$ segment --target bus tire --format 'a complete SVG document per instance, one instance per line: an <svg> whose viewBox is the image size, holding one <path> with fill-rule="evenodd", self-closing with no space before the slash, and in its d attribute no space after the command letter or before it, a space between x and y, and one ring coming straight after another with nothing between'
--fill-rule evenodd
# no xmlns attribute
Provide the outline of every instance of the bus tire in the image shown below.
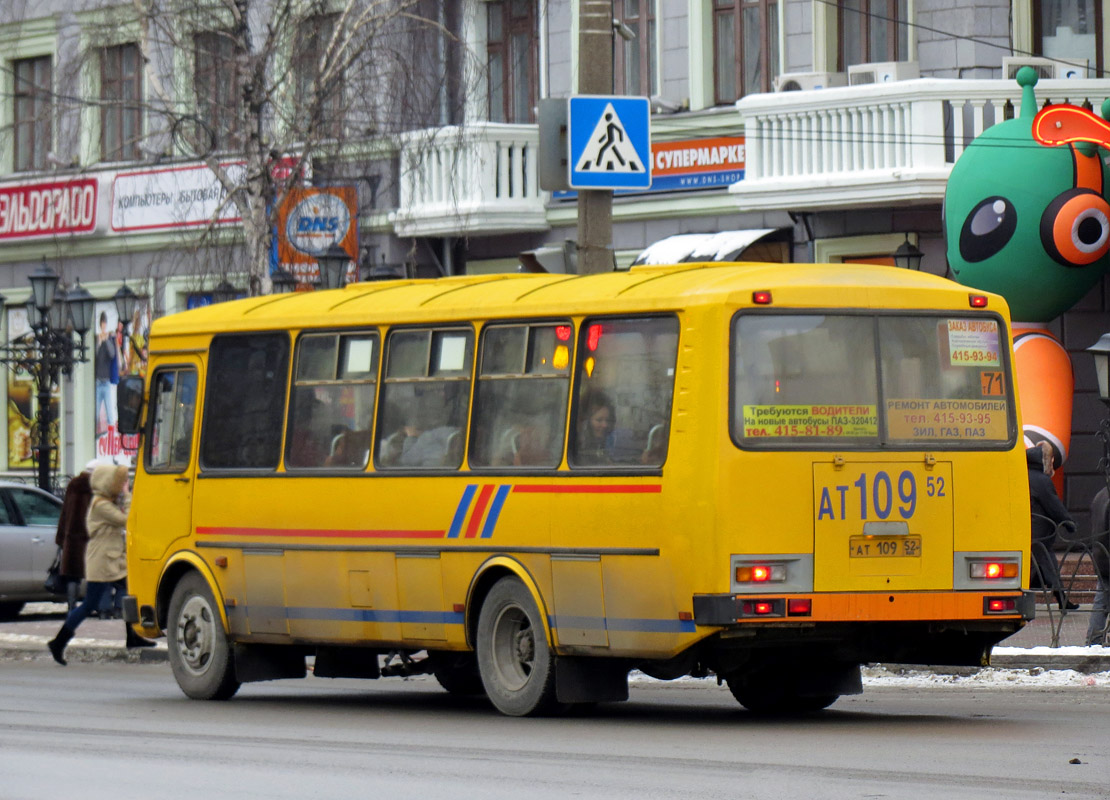
<svg viewBox="0 0 1110 800"><path fill-rule="evenodd" d="M477 657L472 653L458 653L440 652L430 654L434 676L443 689L454 696L470 697L484 694L484 688L478 668Z"/></svg>
<svg viewBox="0 0 1110 800"><path fill-rule="evenodd" d="M557 710L555 691L555 659L547 640L542 617L531 594L517 577L504 577L493 586L482 605L477 630L477 651L479 671L487 696L498 710L509 716L531 716Z"/></svg>
<svg viewBox="0 0 1110 800"><path fill-rule="evenodd" d="M170 664L176 681L187 697L205 700L227 700L235 694L241 684L236 678L231 648L211 591L207 583L199 573L191 572L184 576L174 589L170 602L167 635Z"/></svg>

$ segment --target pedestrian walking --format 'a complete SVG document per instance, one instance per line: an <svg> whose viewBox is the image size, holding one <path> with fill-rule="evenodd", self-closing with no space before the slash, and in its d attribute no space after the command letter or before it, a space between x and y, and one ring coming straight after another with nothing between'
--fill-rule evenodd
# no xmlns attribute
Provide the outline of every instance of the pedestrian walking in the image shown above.
<svg viewBox="0 0 1110 800"><path fill-rule="evenodd" d="M70 611L75 607L80 586L85 577L85 556L89 536L86 526L86 516L92 497L90 475L98 461L93 460L86 465L85 470L70 480L66 487L62 510L57 524L56 543L61 551L59 574L66 583L67 604Z"/></svg>
<svg viewBox="0 0 1110 800"><path fill-rule="evenodd" d="M126 590L125 529L131 494L127 491L128 467L103 465L95 467L90 477L92 496L86 518L89 539L86 554L86 592L84 600L67 614L65 621L55 638L47 644L54 659L63 666L67 663L64 657L65 647L73 637L77 628L91 612L98 609L106 593L113 593L119 602ZM126 644L127 648L155 646L153 642L139 636L126 624Z"/></svg>

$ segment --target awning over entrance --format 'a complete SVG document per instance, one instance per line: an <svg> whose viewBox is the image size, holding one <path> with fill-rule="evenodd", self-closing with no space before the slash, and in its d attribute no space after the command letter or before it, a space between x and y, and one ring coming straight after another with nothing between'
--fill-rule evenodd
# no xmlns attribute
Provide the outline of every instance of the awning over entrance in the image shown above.
<svg viewBox="0 0 1110 800"><path fill-rule="evenodd" d="M782 262L787 260L790 228L726 231L711 233L680 234L668 237L652 244L638 255L632 266L707 261L726 262L740 260L741 255L746 253L744 260ZM771 245L767 247L753 248L757 243ZM759 252L747 252L750 248Z"/></svg>

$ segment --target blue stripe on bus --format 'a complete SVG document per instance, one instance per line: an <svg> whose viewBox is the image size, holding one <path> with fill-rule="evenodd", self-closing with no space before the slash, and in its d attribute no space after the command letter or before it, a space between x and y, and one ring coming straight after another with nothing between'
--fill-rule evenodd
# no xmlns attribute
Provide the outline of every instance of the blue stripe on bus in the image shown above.
<svg viewBox="0 0 1110 800"><path fill-rule="evenodd" d="M669 633L689 633L697 631L694 621L639 618L618 618L553 615L549 617L549 624L556 629L563 628L571 629L600 630L627 632Z"/></svg>
<svg viewBox="0 0 1110 800"><path fill-rule="evenodd" d="M461 532L462 526L467 516L469 509L477 488L476 484L470 484L466 488L457 508L451 525L446 538L457 538Z"/></svg>
<svg viewBox="0 0 1110 800"><path fill-rule="evenodd" d="M480 538L491 538L503 505L507 497L511 490L511 485L501 485L498 489L493 501L487 514L485 524L482 530Z"/></svg>
<svg viewBox="0 0 1110 800"><path fill-rule="evenodd" d="M255 607L242 607L243 613L250 619L252 608L257 614L261 611L264 616L276 616L294 620L324 620L354 622L398 623L421 623L464 624L464 615L458 612L438 611L413 611L333 608L277 607Z"/></svg>

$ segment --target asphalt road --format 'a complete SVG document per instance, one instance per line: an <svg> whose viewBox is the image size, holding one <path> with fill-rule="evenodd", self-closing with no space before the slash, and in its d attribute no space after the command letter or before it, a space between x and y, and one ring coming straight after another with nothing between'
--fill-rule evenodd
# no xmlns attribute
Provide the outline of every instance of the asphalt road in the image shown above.
<svg viewBox="0 0 1110 800"><path fill-rule="evenodd" d="M563 718L516 719L499 716L482 700L459 700L444 694L431 679L368 681L312 679L246 685L229 703L192 702L180 694L166 665L81 663L64 668L42 661L0 661L0 798L37 800L47 796L91 798L309 798L395 796L422 798L701 798L946 798L1110 798L1110 693L1103 687L1037 689L869 688L863 696L842 699L827 712L802 719L768 720L751 716L711 682L635 685L629 703L596 706Z"/></svg>

